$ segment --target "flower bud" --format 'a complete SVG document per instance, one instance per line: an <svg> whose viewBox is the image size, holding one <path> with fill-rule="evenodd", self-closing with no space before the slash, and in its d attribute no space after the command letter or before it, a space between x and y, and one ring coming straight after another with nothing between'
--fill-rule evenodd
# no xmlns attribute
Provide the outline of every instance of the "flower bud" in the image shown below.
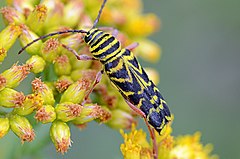
<svg viewBox="0 0 240 159"><path fill-rule="evenodd" d="M56 118L56 114L53 106L51 105L43 105L41 108L36 111L35 119L38 121L44 123L42 124L53 122Z"/></svg>
<svg viewBox="0 0 240 159"><path fill-rule="evenodd" d="M12 6L18 10L19 12L24 13L25 16L27 17L28 14L27 13L34 9L34 5L35 5L37 0L7 0L7 4L10 6Z"/></svg>
<svg viewBox="0 0 240 159"><path fill-rule="evenodd" d="M75 69L77 70L73 70L71 74L71 78L75 81L76 81L83 78L92 82L93 82L96 77L97 71L92 69Z"/></svg>
<svg viewBox="0 0 240 159"><path fill-rule="evenodd" d="M46 19L47 15L47 7L45 6L46 5L40 4L36 6L35 6L34 10L31 12L27 18L26 25L28 25L31 29L33 31L37 33L42 33L42 30L41 30Z"/></svg>
<svg viewBox="0 0 240 159"><path fill-rule="evenodd" d="M83 124L87 122L89 122L93 120L98 119L101 121L99 122L105 122L111 118L111 114L107 109L100 106L96 104L85 104L82 108L80 115L81 116L78 116L74 121L73 119L73 123L78 125L79 124Z"/></svg>
<svg viewBox="0 0 240 159"><path fill-rule="evenodd" d="M61 97L60 103L69 102L71 102L77 104L83 101L87 91L89 89L90 83L88 81L84 80L81 80L77 81L70 85L66 91L65 91Z"/></svg>
<svg viewBox="0 0 240 159"><path fill-rule="evenodd" d="M129 20L124 27L124 30L130 35L134 37L138 37L136 36L142 37L147 36L151 34L157 30L159 28L160 22L157 16L153 14L149 13L150 14L142 15L135 15L130 18L128 18ZM147 24L149 25L146 25Z"/></svg>
<svg viewBox="0 0 240 159"><path fill-rule="evenodd" d="M6 87L10 88L14 88L18 86L22 80L24 80L26 77L30 72L29 72L32 67L32 65L28 65L28 64L20 66L15 64L11 67L11 68L4 71L4 72L0 75L6 79Z"/></svg>
<svg viewBox="0 0 240 159"><path fill-rule="evenodd" d="M128 113L131 114L135 114L135 113L129 106L124 99L125 98L119 97L116 103L117 110L118 109L124 110L123 111Z"/></svg>
<svg viewBox="0 0 240 159"><path fill-rule="evenodd" d="M61 43L73 49L74 50L79 50L79 48L83 45L84 45L83 35L80 33L76 34L73 34L63 38L60 40ZM71 52L71 56L72 55L75 60L76 58Z"/></svg>
<svg viewBox="0 0 240 159"><path fill-rule="evenodd" d="M12 89L8 88L4 88L1 92L0 90L0 105L4 107L11 108L15 107L19 107L23 106L23 105L25 98L24 94L22 92L18 92Z"/></svg>
<svg viewBox="0 0 240 159"><path fill-rule="evenodd" d="M83 14L80 20L80 23L78 28L83 30L87 30L91 29L93 25L93 21L91 19L89 15L85 14Z"/></svg>
<svg viewBox="0 0 240 159"><path fill-rule="evenodd" d="M67 122L73 120L80 115L82 108L82 106L78 104L76 104L69 102L65 102L63 103L57 104L55 108L56 113L57 115L57 119L61 120L65 122Z"/></svg>
<svg viewBox="0 0 240 159"><path fill-rule="evenodd" d="M6 24L15 23L13 24L18 24L25 23L25 19L24 15L19 12L14 8L10 7L5 7L1 9L0 8L0 13L1 13Z"/></svg>
<svg viewBox="0 0 240 159"><path fill-rule="evenodd" d="M56 84L54 84L58 92L61 93L65 91L73 82L74 81L70 78L72 77L66 76L62 76L54 83Z"/></svg>
<svg viewBox="0 0 240 159"><path fill-rule="evenodd" d="M14 109L14 113L16 113L16 114L25 116L31 114L34 110L42 107L43 103L43 99L42 99L40 94L29 94L31 95L27 95L23 103L22 107L18 108L16 108Z"/></svg>
<svg viewBox="0 0 240 159"><path fill-rule="evenodd" d="M4 89L6 86L6 78L0 74L0 91Z"/></svg>
<svg viewBox="0 0 240 159"><path fill-rule="evenodd" d="M71 73L71 65L67 56L66 55L62 55L58 57L57 57L54 62L54 67L55 73L59 76L63 75L67 75Z"/></svg>
<svg viewBox="0 0 240 159"><path fill-rule="evenodd" d="M54 85L54 81L44 81L44 82L48 87L48 88L52 90L54 96L58 94L58 93L55 86Z"/></svg>
<svg viewBox="0 0 240 159"><path fill-rule="evenodd" d="M53 94L53 92L46 84L41 81L41 79L37 78L36 78L32 81L31 85L32 83L32 88L34 93L40 94L44 102L42 103L45 104L54 105L55 101Z"/></svg>
<svg viewBox="0 0 240 159"><path fill-rule="evenodd" d="M32 127L32 126L27 119L27 118L17 115L14 115L10 117L10 126L12 131L20 138L22 143L26 142L24 141L30 142L34 139L35 135L34 131Z"/></svg>
<svg viewBox="0 0 240 159"><path fill-rule="evenodd" d="M157 62L159 60L161 53L161 49L158 45L158 44L150 40L145 39L138 42L141 44L136 48L138 55L144 59L145 60L151 62Z"/></svg>
<svg viewBox="0 0 240 159"><path fill-rule="evenodd" d="M17 38L21 33L21 30L19 26L12 24L9 25L4 29L0 32L0 62L2 62L7 55L7 52L15 42Z"/></svg>
<svg viewBox="0 0 240 159"><path fill-rule="evenodd" d="M114 111L113 109L111 113L112 115L111 121L110 119L106 124L110 127L116 129L128 129L132 127L130 126L134 123L136 123L135 119L129 114L119 109L115 109Z"/></svg>
<svg viewBox="0 0 240 159"><path fill-rule="evenodd" d="M73 1L69 1L64 8L64 12L62 22L62 24L70 27L75 27L79 21L84 8L83 3L82 1L72 0Z"/></svg>
<svg viewBox="0 0 240 159"><path fill-rule="evenodd" d="M30 71L36 74L42 72L44 69L46 64L45 60L41 57L37 55L34 55L30 57L26 62L26 64L28 64L32 66L32 67Z"/></svg>
<svg viewBox="0 0 240 159"><path fill-rule="evenodd" d="M11 24L9 25L4 29L0 32L0 48L4 48L7 52L15 42L17 38L21 33L21 28L17 25Z"/></svg>
<svg viewBox="0 0 240 159"><path fill-rule="evenodd" d="M71 145L70 133L70 129L66 123L60 121L56 121L54 122L53 122L51 127L50 130L50 136L56 148L57 152L59 152L63 154L66 152Z"/></svg>
<svg viewBox="0 0 240 159"><path fill-rule="evenodd" d="M44 23L44 29L47 33L48 32L53 28L57 26L61 26L59 25L61 24L64 12L63 13L64 5L61 1L57 0L43 0L41 4L45 5L47 8L47 17Z"/></svg>
<svg viewBox="0 0 240 159"><path fill-rule="evenodd" d="M60 44L58 40L56 39L49 39L45 42L44 42L41 48L41 54L44 59L49 62L51 62L56 59L59 51L59 48Z"/></svg>
<svg viewBox="0 0 240 159"><path fill-rule="evenodd" d="M22 31L22 35L21 33L19 40L20 38L20 42L22 46L25 46L34 40L40 37L34 32L30 30L29 29L26 25L22 24L21 27ZM40 54L40 49L43 43L42 40L39 40L37 41L28 47L26 49L27 52L32 55Z"/></svg>
<svg viewBox="0 0 240 159"><path fill-rule="evenodd" d="M5 57L7 56L7 52L4 48L0 48L0 64L1 64L3 60L4 62Z"/></svg>
<svg viewBox="0 0 240 159"><path fill-rule="evenodd" d="M9 120L8 118L0 118L0 139L5 136L8 132L10 127Z"/></svg>

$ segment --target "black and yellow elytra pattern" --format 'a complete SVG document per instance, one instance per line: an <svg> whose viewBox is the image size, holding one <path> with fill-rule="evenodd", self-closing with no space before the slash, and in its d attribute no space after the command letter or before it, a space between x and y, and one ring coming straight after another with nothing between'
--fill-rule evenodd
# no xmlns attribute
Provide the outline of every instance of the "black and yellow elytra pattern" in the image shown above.
<svg viewBox="0 0 240 159"><path fill-rule="evenodd" d="M137 60L131 51L127 49L122 49L119 41L115 37L110 34L104 32L97 29L91 29L86 35L84 39L89 47L90 51L96 59L101 61L103 63L105 72L109 77L114 86L117 88L124 98L135 106L139 108L145 115L150 125L152 125L159 134L164 127L171 119L171 115L166 103L155 84L149 79L146 73Z"/></svg>

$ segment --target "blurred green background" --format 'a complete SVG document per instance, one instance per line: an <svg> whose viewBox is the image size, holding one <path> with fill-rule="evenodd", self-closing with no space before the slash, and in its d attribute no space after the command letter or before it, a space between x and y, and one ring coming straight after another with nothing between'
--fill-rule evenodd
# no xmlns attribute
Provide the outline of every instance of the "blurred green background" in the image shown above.
<svg viewBox="0 0 240 159"><path fill-rule="evenodd" d="M192 134L196 131L201 131L203 144L212 143L214 146L214 153L218 154L222 159L240 159L240 132L239 115L240 109L239 105L240 93L240 0L145 0L144 11L157 13L161 19L161 30L151 38L161 45L163 52L160 62L154 65L161 74L160 90L167 100L171 110L175 117L173 125L173 135L177 135ZM91 123L86 130L80 132L76 128L72 127L73 136L72 134L73 145L69 152L64 156L56 154L54 146L51 144L43 149L39 148L39 154L35 155L36 159L40 157L51 159L56 158L80 158L89 159L93 158L106 159L104 158L118 159L122 158L120 153L119 146L123 141L119 133L108 128L103 125L99 125L95 123ZM16 157L21 153L39 142L43 142L41 136L45 137L47 143L49 141L48 134L49 124L36 129L36 140L32 143L25 143L23 147L18 138L11 133L0 140L0 159L6 159ZM18 44L16 47L9 51L13 54L8 56L8 61L24 60L24 55L19 56L13 53L20 49ZM4 63L0 68L1 71L12 65L12 63ZM0 23L0 30L4 27L1 18ZM27 84L31 79L23 81ZM150 64L142 64L146 67ZM1 1L1 6L5 3ZM145 127L143 123L140 127Z"/></svg>

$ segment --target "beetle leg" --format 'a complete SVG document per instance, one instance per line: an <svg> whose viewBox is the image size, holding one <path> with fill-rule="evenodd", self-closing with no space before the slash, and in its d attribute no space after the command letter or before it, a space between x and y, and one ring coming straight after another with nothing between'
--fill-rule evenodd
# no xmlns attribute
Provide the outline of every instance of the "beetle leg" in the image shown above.
<svg viewBox="0 0 240 159"><path fill-rule="evenodd" d="M96 75L94 82L92 86L84 98L84 101L80 104L84 105L87 100L89 96L92 92L96 85L101 81L102 75L104 71L105 70L100 70L102 71L99 71Z"/></svg>
<svg viewBox="0 0 240 159"><path fill-rule="evenodd" d="M154 130L155 132L154 128L151 127L148 122L145 114L141 110L131 103L126 99L125 98L126 103L139 115L143 118L147 126L150 133L151 139L152 139L153 147L153 153L154 159L157 159L158 157L158 149L155 135Z"/></svg>
<svg viewBox="0 0 240 159"><path fill-rule="evenodd" d="M73 49L64 44L61 44L63 47L74 54L78 60L85 60L83 61L92 60L96 60L96 59L90 56L86 55L82 54L84 55L80 55Z"/></svg>
<svg viewBox="0 0 240 159"><path fill-rule="evenodd" d="M140 43L135 42L131 44L126 47L126 49L130 50L131 51L136 48L139 44Z"/></svg>

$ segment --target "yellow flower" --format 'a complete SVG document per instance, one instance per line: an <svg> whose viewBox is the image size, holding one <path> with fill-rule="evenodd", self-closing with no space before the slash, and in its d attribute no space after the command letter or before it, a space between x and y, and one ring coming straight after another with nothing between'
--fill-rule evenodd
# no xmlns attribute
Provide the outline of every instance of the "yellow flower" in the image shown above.
<svg viewBox="0 0 240 159"><path fill-rule="evenodd" d="M199 132L197 132L193 135L189 135L181 136L177 137L175 143L175 147L171 150L170 155L170 159L217 159L219 158L215 155L210 155L210 153L212 150L212 145L210 144L205 145L207 146L203 146L200 142L201 133Z"/></svg>
<svg viewBox="0 0 240 159"><path fill-rule="evenodd" d="M142 129L138 130L136 130L136 128L134 124L132 126L131 132L127 134L122 130L119 131L124 139L124 144L121 144L120 149L125 159L133 159L152 158L152 149L149 143L146 138L146 134Z"/></svg>

